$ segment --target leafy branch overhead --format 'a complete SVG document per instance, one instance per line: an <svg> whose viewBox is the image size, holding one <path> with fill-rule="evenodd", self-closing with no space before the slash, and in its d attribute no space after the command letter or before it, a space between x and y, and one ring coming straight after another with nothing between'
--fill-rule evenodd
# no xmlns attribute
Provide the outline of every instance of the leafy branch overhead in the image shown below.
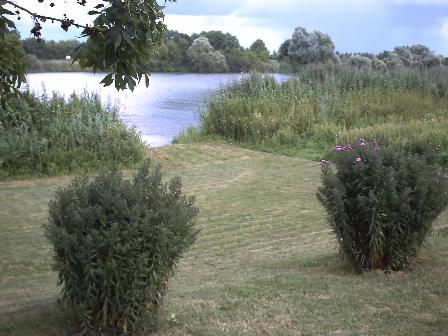
<svg viewBox="0 0 448 336"><path fill-rule="evenodd" d="M24 82L24 71L23 66L16 65L4 66L13 60L23 62L24 56L19 47L10 42L10 32L16 30L14 19L20 20L22 14L30 15L34 21L34 26L29 30L35 37L40 38L44 29L43 24L48 21L61 23L61 29L67 31L72 27L82 29L81 36L88 39L80 48L74 58L82 68L92 67L95 72L107 72L108 74L101 82L106 86L114 83L117 90L129 89L133 90L137 83L144 78L147 87L149 80L146 64L151 55L155 53L163 44L163 36L166 26L163 21L164 16L163 12L164 6L159 5L156 0L102 0L86 13L94 17L91 25L77 22L65 14L61 17L52 17L34 12L15 1L5 0L0 0L0 43L1 47L0 62L0 74L2 81L2 87L0 93L3 101L6 93L14 92ZM56 7L54 2L38 0L43 6ZM88 0L75 0L79 5L86 6ZM165 2L174 2L177 0L166 0ZM11 52L5 52L9 48ZM13 52L11 48L15 48Z"/></svg>

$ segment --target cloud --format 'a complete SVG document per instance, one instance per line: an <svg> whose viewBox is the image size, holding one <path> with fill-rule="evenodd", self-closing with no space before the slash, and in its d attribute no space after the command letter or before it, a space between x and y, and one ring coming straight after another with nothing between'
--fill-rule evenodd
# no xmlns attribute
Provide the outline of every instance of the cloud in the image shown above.
<svg viewBox="0 0 448 336"><path fill-rule="evenodd" d="M424 6L443 5L448 5L448 0L397 0L395 1L397 5L415 5Z"/></svg>
<svg viewBox="0 0 448 336"><path fill-rule="evenodd" d="M177 30L188 34L199 33L203 31L218 30L238 36L241 45L248 47L257 39L261 37L271 51L276 50L281 43L292 33L289 30L275 29L266 25L266 22L257 18L241 17L229 15L230 16L192 15L166 15L165 22L170 30Z"/></svg>
<svg viewBox="0 0 448 336"><path fill-rule="evenodd" d="M377 52L387 49L392 49L395 45L422 43L439 53L448 54L448 18L444 10L448 4L448 0L275 0L223 0L219 1L201 0L179 0L175 3L168 2L165 10L167 26L171 29L190 34L213 30L221 30L237 36L243 46L247 47L258 38L262 38L271 51L277 49L284 40L290 37L295 27L301 26L309 30L317 30L328 33L334 40L337 50L344 52ZM56 7L50 8L46 0L42 5L35 0L16 0L19 4L37 11L44 9L45 14L60 17L65 13L70 17L82 23L90 23L92 19L86 13L86 8L76 5L75 1L55 1ZM43 30L44 37L50 39L67 39L79 35L79 31L71 28L67 34L61 30L58 24L45 24ZM17 22L23 37L29 37L32 23L29 15L22 14L22 20ZM97 1L87 1L93 7Z"/></svg>
<svg viewBox="0 0 448 336"><path fill-rule="evenodd" d="M448 17L444 19L444 22L443 22L441 27L440 30L441 35L445 37L448 37Z"/></svg>

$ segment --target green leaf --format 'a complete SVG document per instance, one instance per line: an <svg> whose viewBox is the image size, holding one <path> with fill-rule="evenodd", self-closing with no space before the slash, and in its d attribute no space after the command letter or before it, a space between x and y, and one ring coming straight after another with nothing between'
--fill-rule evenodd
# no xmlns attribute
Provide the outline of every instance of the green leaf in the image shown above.
<svg viewBox="0 0 448 336"><path fill-rule="evenodd" d="M121 44L123 39L122 36L121 32L117 31L116 34L113 34L114 46L116 50Z"/></svg>
<svg viewBox="0 0 448 336"><path fill-rule="evenodd" d="M112 84L113 82L113 74L108 74L108 75L103 78L103 79L100 83L104 84L104 86L108 86Z"/></svg>

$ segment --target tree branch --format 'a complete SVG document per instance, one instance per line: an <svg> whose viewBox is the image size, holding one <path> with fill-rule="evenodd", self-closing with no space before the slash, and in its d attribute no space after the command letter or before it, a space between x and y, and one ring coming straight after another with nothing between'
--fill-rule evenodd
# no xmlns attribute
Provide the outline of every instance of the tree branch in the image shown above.
<svg viewBox="0 0 448 336"><path fill-rule="evenodd" d="M61 19L47 16L34 13L27 9L19 5L12 1L8 0L6 0L6 3L14 7L31 15L34 19L39 19L43 22L47 21L45 20L57 21L63 24L65 24L66 23L68 19ZM73 22L70 24L78 28L83 28L87 27L87 25L83 25Z"/></svg>

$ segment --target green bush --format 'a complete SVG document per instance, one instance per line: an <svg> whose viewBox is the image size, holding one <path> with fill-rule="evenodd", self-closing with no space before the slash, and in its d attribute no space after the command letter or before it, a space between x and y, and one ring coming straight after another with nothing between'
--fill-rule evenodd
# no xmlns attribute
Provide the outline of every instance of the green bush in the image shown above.
<svg viewBox="0 0 448 336"><path fill-rule="evenodd" d="M196 239L195 221L198 211L193 204L195 199L182 196L180 177L173 178L169 184L162 183L162 177L159 167L152 169L147 161L139 170L131 182L126 180L118 171L114 170L103 173L91 180L86 177L77 178L67 187L58 191L55 200L50 203L50 220L46 228L46 234L54 248L54 267L58 275L58 282L62 287L63 300L77 318L83 334L94 332L133 333L141 320L153 322L167 287L167 280L174 270L176 264L184 252Z"/></svg>
<svg viewBox="0 0 448 336"><path fill-rule="evenodd" d="M327 212L329 223L342 253L358 271L377 268L397 270L408 268L422 243L431 231L432 223L448 204L448 179L439 171L435 153L422 146L409 147L407 152L400 151L395 148L381 149L375 144L360 140L359 144L351 146L337 147L333 162L322 161L322 185L319 189L317 195Z"/></svg>
<svg viewBox="0 0 448 336"><path fill-rule="evenodd" d="M11 100L6 108L0 107L0 177L5 177L21 175L51 175L101 169L111 164L117 164L122 167L131 167L135 164L141 162L145 153L145 146L136 130L127 126L120 118L118 109L103 104L98 95L85 92L79 95L73 94L67 99L55 94L50 97L46 96L37 97L30 92L23 92L20 98Z"/></svg>

